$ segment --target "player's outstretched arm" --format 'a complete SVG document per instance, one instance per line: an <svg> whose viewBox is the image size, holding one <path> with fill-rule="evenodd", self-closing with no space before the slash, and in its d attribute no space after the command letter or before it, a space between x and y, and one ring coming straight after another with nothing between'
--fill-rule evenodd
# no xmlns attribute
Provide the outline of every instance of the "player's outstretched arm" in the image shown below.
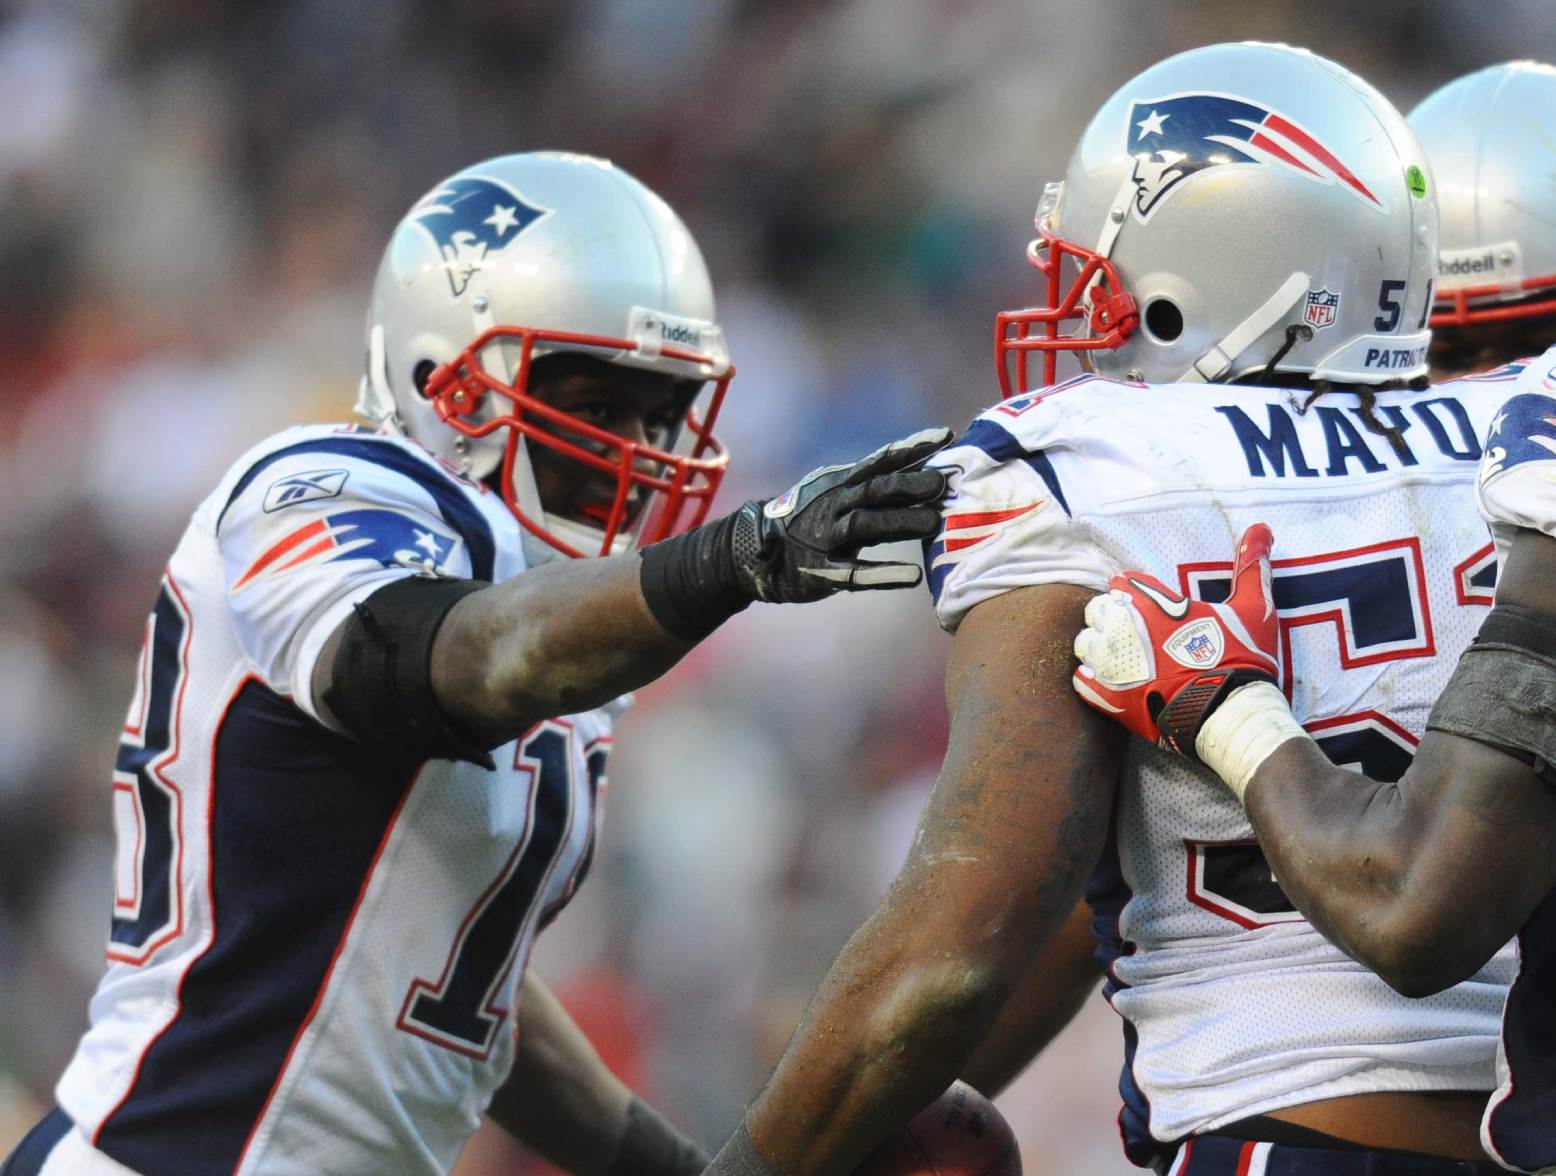
<svg viewBox="0 0 1556 1176"><path fill-rule="evenodd" d="M1100 851L1109 818L1115 774L1107 728L1075 701L1068 688L1068 626L1078 622L1087 592L1064 585L1015 590L974 607L959 628L947 673L952 730L944 766L919 825L907 862L877 911L854 935L822 982L773 1076L748 1110L743 1125L709 1169L713 1174L778 1172L786 1176L829 1176L851 1172L888 1132L935 1098L958 1075L1045 943L1071 912Z"/></svg>
<svg viewBox="0 0 1556 1176"><path fill-rule="evenodd" d="M531 970L524 975L517 1014L517 1049L513 1070L488 1107L488 1115L524 1145L551 1164L576 1176L694 1176L707 1164L707 1154L638 1098L607 1069L589 1041L545 984Z"/></svg>
<svg viewBox="0 0 1556 1176"><path fill-rule="evenodd" d="M1082 900L1074 909L1036 958L959 1074L964 1081L991 1099L1002 1093L1075 1017L1085 1000L1095 992L1104 971L1097 959L1091 907Z"/></svg>
<svg viewBox="0 0 1556 1176"><path fill-rule="evenodd" d="M410 579L376 592L325 644L312 673L313 696L338 723L364 739L407 738L425 753L479 758L481 750L509 741L541 719L590 709L655 679L725 620L754 601L808 602L846 591L914 587L922 577L918 563L875 562L858 558L861 548L885 542L924 539L937 531L946 475L922 463L951 439L950 430L930 429L882 448L855 464L817 469L777 499L749 502L730 515L634 554L590 560L556 561L494 586Z"/></svg>
<svg viewBox="0 0 1556 1176"><path fill-rule="evenodd" d="M1242 798L1276 877L1292 902L1327 936L1406 995L1428 995L1470 976L1513 935L1556 881L1556 793L1535 769L1536 759L1556 755L1556 540L1525 531L1514 544L1498 588L1498 604L1439 701L1411 767L1399 782L1376 781L1334 765L1292 718L1285 698L1248 647L1260 647L1273 665L1275 632L1267 595L1268 538L1248 563L1247 591L1222 606L1197 605L1139 590L1134 574L1116 579L1113 592L1088 606L1088 628L1076 642L1078 692L1136 732L1205 762ZM1221 659L1199 673L1187 672L1166 650L1192 628L1208 634ZM1149 639L1131 655L1125 624ZM1241 570L1249 549L1246 535L1238 563Z"/></svg>

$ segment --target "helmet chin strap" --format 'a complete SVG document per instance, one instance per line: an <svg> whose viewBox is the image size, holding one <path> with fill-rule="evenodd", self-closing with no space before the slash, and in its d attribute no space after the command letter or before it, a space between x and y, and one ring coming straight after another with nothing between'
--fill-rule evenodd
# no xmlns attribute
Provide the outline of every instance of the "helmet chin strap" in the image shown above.
<svg viewBox="0 0 1556 1176"><path fill-rule="evenodd" d="M1219 341L1200 355L1186 372L1179 377L1179 382L1213 382L1225 374L1248 347L1288 315L1310 286L1310 275L1299 271L1291 274L1264 303Z"/></svg>
<svg viewBox="0 0 1556 1176"><path fill-rule="evenodd" d="M406 431L403 419L399 415L393 395L388 385L386 352L383 325L375 324L369 329L368 338L367 369L359 384L358 397L353 410L356 415L378 427L387 427L401 433Z"/></svg>
<svg viewBox="0 0 1556 1176"><path fill-rule="evenodd" d="M565 543L588 556L596 555L600 552L605 536L604 529L547 514L543 518L545 528ZM609 554L619 554L627 549L633 538L630 531L624 529L613 538ZM559 554L552 548L553 555Z"/></svg>

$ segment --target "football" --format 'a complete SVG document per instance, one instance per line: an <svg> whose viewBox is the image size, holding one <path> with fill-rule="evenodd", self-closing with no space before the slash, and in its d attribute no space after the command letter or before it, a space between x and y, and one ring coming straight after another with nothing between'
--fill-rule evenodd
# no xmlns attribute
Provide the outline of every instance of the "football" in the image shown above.
<svg viewBox="0 0 1556 1176"><path fill-rule="evenodd" d="M859 1169L856 1176L1020 1176L1022 1170L1018 1148L1010 1125L988 1099L964 1082L957 1081L932 1103L895 1131Z"/></svg>

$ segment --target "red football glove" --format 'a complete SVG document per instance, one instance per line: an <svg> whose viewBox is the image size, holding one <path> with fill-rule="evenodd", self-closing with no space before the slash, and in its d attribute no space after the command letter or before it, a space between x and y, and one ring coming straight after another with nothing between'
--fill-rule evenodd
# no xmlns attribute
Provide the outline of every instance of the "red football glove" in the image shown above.
<svg viewBox="0 0 1556 1176"><path fill-rule="evenodd" d="M1073 686L1084 701L1152 742L1195 759L1194 740L1204 722L1226 696L1249 681L1278 682L1278 620L1274 607L1269 556L1273 533L1260 522L1248 528L1239 542L1230 598L1222 605L1191 601L1144 573L1128 572L1111 579L1109 593L1092 598L1085 610L1086 625L1075 641L1074 652L1082 664L1073 674Z"/></svg>

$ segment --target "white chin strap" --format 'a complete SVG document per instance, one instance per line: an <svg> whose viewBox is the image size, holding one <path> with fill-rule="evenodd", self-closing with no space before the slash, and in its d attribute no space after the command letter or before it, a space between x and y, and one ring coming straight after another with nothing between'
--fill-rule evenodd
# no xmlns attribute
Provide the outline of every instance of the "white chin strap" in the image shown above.
<svg viewBox="0 0 1556 1176"><path fill-rule="evenodd" d="M557 538L580 552L586 557L592 557L600 554L605 535L604 529L546 514L542 514L542 525ZM633 542L633 535L624 528L613 538L609 554L615 555L625 552ZM553 548L552 555L556 556L562 554Z"/></svg>
<svg viewBox="0 0 1556 1176"><path fill-rule="evenodd" d="M406 431L388 383L384 327L374 324L368 332L367 370L359 384L358 397L353 410L357 416L380 428L386 427L402 434Z"/></svg>
<svg viewBox="0 0 1556 1176"><path fill-rule="evenodd" d="M1201 354L1187 371L1179 377L1179 382L1212 382L1223 376L1244 351L1291 312L1299 298L1303 297L1310 285L1310 274L1294 271L1266 301L1218 342Z"/></svg>

